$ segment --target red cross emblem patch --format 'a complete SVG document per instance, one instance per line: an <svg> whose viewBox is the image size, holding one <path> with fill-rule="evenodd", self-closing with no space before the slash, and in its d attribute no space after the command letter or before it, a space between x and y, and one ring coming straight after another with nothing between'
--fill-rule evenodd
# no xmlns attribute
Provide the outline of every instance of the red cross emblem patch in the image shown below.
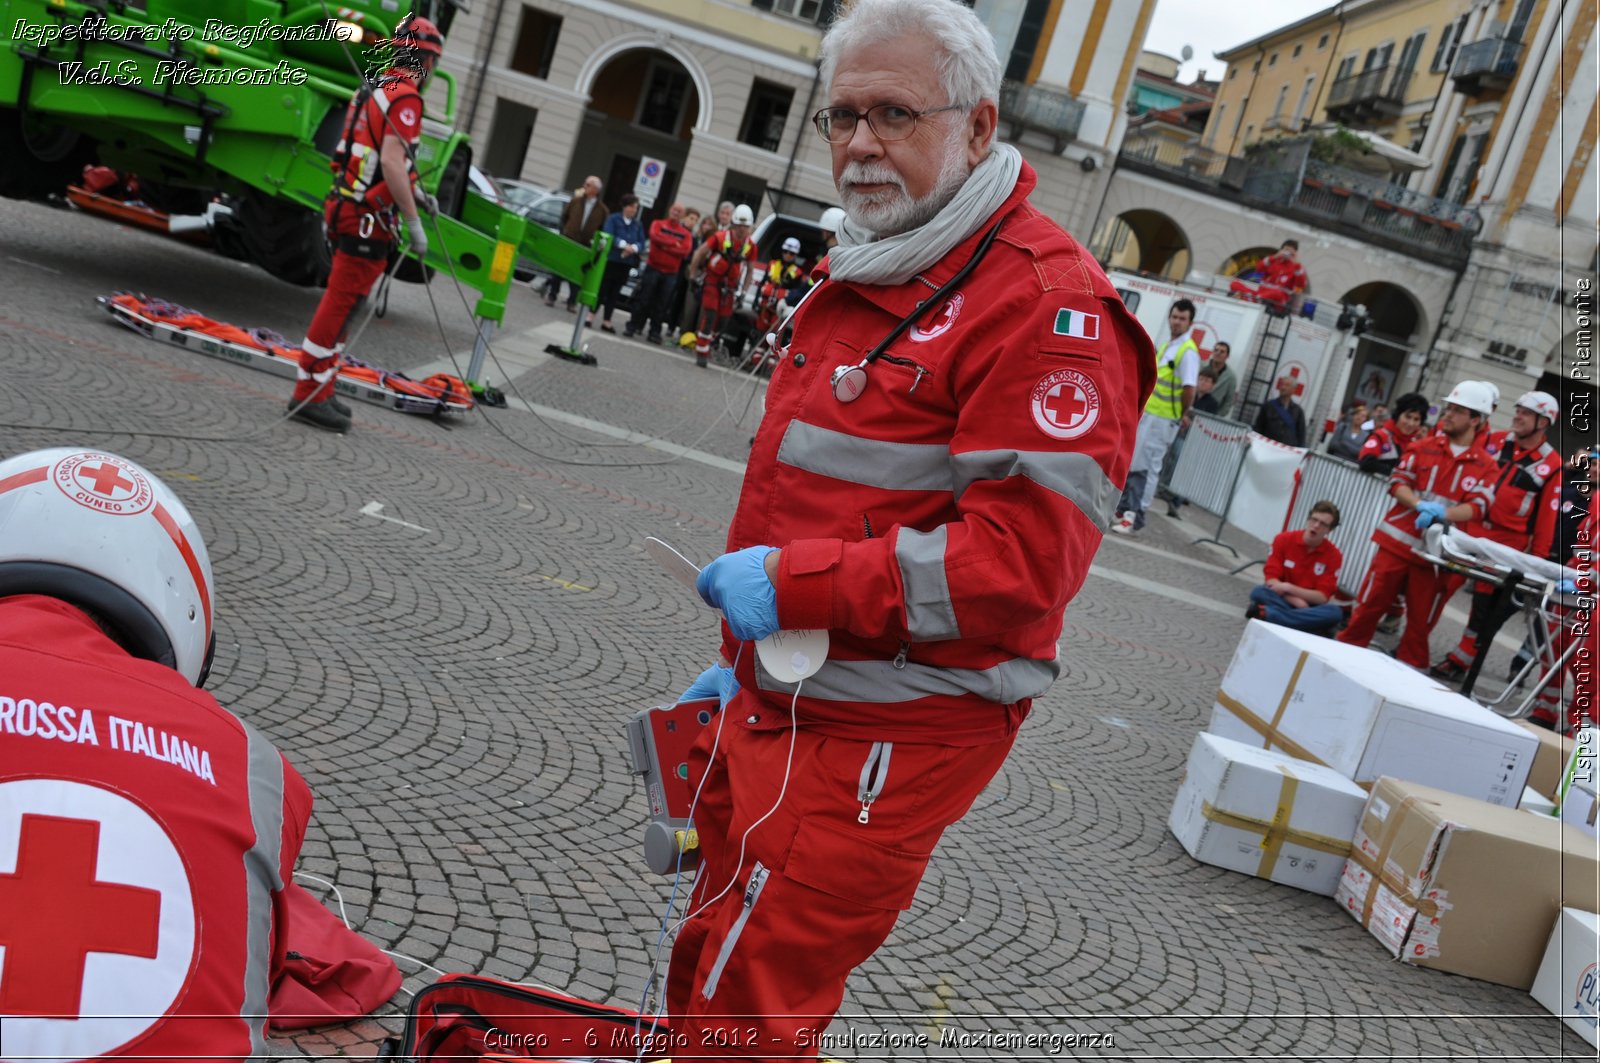
<svg viewBox="0 0 1600 1063"><path fill-rule="evenodd" d="M137 515L149 510L154 504L154 492L149 481L137 468L115 456L91 452L83 452L63 458L51 469L51 477L58 489L79 504L96 511L116 515Z"/></svg>
<svg viewBox="0 0 1600 1063"><path fill-rule="evenodd" d="M946 333L952 328L960 312L964 302L964 295L957 293L940 307L937 311L912 329L909 335L910 340L914 342L926 342Z"/></svg>
<svg viewBox="0 0 1600 1063"><path fill-rule="evenodd" d="M141 806L110 789L61 779L23 779L0 783L0 1022L5 1024L7 1054L91 1058L110 1054L159 1024L181 998L197 953L197 922L188 870L164 827Z"/></svg>
<svg viewBox="0 0 1600 1063"><path fill-rule="evenodd" d="M1036 424L1046 435L1059 440L1075 439L1088 432L1098 421L1101 403L1095 383L1085 374L1075 369L1061 369L1049 373L1034 386L1031 393L1031 413Z"/></svg>

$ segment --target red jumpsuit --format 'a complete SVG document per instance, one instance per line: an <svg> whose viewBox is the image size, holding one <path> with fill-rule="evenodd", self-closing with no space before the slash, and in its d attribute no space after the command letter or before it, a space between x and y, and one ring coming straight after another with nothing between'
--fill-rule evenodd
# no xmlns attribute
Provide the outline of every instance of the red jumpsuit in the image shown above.
<svg viewBox="0 0 1600 1063"><path fill-rule="evenodd" d="M51 597L15 596L0 600L0 947L0 1017L7 1057L35 1055L74 1060L126 1054L148 1059L241 1059L261 1053L270 978L284 958L284 892L304 836L312 799L304 781L267 740L164 665L131 657L79 609Z"/></svg>
<svg viewBox="0 0 1600 1063"><path fill-rule="evenodd" d="M666 998L676 1029L691 1039L691 1050L769 1058L816 1055L815 1031L826 1027L842 999L847 975L879 947L913 897L941 832L966 811L1001 764L1032 702L1056 679L1063 610L1082 585L1127 475L1140 410L1154 383L1154 349L1090 255L1026 200L1037 179L1027 165L1011 197L979 230L918 278L883 286L824 279L798 311L791 343L780 352L727 544L729 551L760 543L782 547L775 593L782 627L830 629L829 660L797 691L759 668L754 650L724 630L723 650L743 688L725 711L715 762L707 764L715 728L706 728L691 764L691 781L706 781L696 817L704 856L693 891L696 906L729 890L682 928L673 951ZM970 277L890 346L854 402L840 402L829 380L836 367L852 365L972 258L984 232L1003 216L1006 224ZM742 845L744 831L775 807Z"/></svg>
<svg viewBox="0 0 1600 1063"><path fill-rule="evenodd" d="M1469 532L1543 559L1550 553L1557 524L1557 511L1552 504L1558 498L1561 482L1562 458L1547 441L1536 448L1518 451L1513 440L1502 441L1498 457L1500 469L1493 486L1493 498L1486 519ZM1473 593L1468 622L1458 645L1447 658L1462 669L1468 668L1478 653L1477 633L1486 621L1494 590L1480 585ZM1450 596L1463 579L1455 576L1449 585Z"/></svg>
<svg viewBox="0 0 1600 1063"><path fill-rule="evenodd" d="M1371 538L1378 545L1350 621L1337 640L1359 646L1368 646L1387 607L1403 589L1406 601L1405 629L1395 658L1421 670L1429 667L1429 638L1445 599L1434 566L1416 557L1412 549L1421 543L1414 510L1397 503L1378 524ZM1480 518L1487 512L1497 466L1481 445L1481 437L1455 456L1446 437L1435 433L1408 447L1390 479L1390 493L1403 485L1419 493L1422 499L1447 503L1471 502Z"/></svg>
<svg viewBox="0 0 1600 1063"><path fill-rule="evenodd" d="M385 270L395 237L396 211L381 165L381 145L386 135L399 136L408 149L416 143L421 127L423 105L414 79L392 70L374 93L359 92L348 110L338 153L343 162L324 210L326 228L334 250L328 282L303 342L293 399L297 403L313 397L322 402L330 393L351 316Z"/></svg>
<svg viewBox="0 0 1600 1063"><path fill-rule="evenodd" d="M697 359L703 364L707 358L716 336L734 310L736 298L748 264L752 262L756 253L755 243L748 238L737 245L729 231L717 231L707 240L713 250L707 262L701 299L702 305L696 336Z"/></svg>

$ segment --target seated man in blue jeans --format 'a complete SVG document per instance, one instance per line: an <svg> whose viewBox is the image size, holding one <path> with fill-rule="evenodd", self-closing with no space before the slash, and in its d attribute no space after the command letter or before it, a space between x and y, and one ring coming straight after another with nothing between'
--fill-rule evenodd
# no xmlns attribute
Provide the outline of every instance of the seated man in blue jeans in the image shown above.
<svg viewBox="0 0 1600 1063"><path fill-rule="evenodd" d="M1252 589L1246 616L1299 630L1326 635L1345 617L1342 607L1331 602L1343 555L1327 537L1340 521L1339 509L1332 501L1323 500L1313 504L1303 531L1287 531L1274 538L1265 568L1265 583Z"/></svg>

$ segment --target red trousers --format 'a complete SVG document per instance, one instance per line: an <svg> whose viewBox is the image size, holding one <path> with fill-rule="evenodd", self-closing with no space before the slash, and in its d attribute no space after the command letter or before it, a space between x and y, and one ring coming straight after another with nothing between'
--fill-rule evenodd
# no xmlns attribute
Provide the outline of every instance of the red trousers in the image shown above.
<svg viewBox="0 0 1600 1063"><path fill-rule="evenodd" d="M689 1039L686 1053L785 1060L816 1058L819 1032L827 1028L843 999L846 977L883 943L902 911L910 907L932 852L944 829L964 815L1006 758L1013 738L978 747L872 743L796 731L787 788L780 802L791 732L750 730L735 722L749 711L750 699L742 694L727 706L715 763L707 763L716 729L708 726L690 756L691 784L705 780L695 815L703 856L691 896L690 913L712 901L681 928L672 951L666 1000L673 1031ZM874 780L884 755L889 763L877 796L865 811L859 795L864 768ZM741 836L758 820L763 820L750 834L740 861Z"/></svg>
<svg viewBox="0 0 1600 1063"><path fill-rule="evenodd" d="M1380 549L1374 555L1348 626L1338 637L1338 642L1367 647L1386 611L1403 589L1405 596L1405 627L1395 658L1416 668L1427 669L1430 660L1429 637L1447 597L1440 593L1439 581L1432 565Z"/></svg>
<svg viewBox="0 0 1600 1063"><path fill-rule="evenodd" d="M380 217L351 204L331 204L327 211L328 232L336 244L326 288L309 326L302 346L292 402L325 401L333 394L332 381L337 372L338 361L352 316L387 267L387 251L390 245L389 234ZM339 238L352 236L370 237L370 250L360 256L338 249Z"/></svg>
<svg viewBox="0 0 1600 1063"><path fill-rule="evenodd" d="M1568 659L1563 674L1553 678L1536 701L1531 716L1549 723L1560 732L1591 726L1600 719L1600 712L1595 705L1596 677L1600 664L1600 628L1595 625L1595 610L1591 599L1589 608L1564 611L1562 619L1551 626L1552 651L1559 657L1572 648L1574 654ZM1565 720L1559 719L1566 682L1571 683L1572 695L1568 700Z"/></svg>

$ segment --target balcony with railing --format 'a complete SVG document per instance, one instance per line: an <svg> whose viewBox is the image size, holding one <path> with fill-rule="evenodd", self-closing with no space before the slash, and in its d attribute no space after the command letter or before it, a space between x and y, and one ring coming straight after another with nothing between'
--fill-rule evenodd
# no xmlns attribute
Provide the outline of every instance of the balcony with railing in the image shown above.
<svg viewBox="0 0 1600 1063"><path fill-rule="evenodd" d="M1459 49L1450 70L1450 76L1458 91L1471 96L1476 96L1505 91L1518 70L1522 43L1504 38L1492 37L1474 42Z"/></svg>
<svg viewBox="0 0 1600 1063"><path fill-rule="evenodd" d="M1000 121L1009 127L1005 138L1016 141L1025 130L1040 133L1052 138L1057 154L1078 136L1086 108L1085 103L1064 92L1039 85L1007 80L1002 85L998 107Z"/></svg>
<svg viewBox="0 0 1600 1063"><path fill-rule="evenodd" d="M1403 108L1412 70L1406 67L1393 67L1386 65L1336 79L1331 85L1325 109L1330 120L1354 127L1392 118Z"/></svg>
<svg viewBox="0 0 1600 1063"><path fill-rule="evenodd" d="M1476 209L1411 191L1378 176L1311 158L1309 140L1277 141L1243 159L1196 146L1147 139L1124 147L1119 156L1119 166L1308 224L1452 268L1460 268L1465 262L1482 221Z"/></svg>

